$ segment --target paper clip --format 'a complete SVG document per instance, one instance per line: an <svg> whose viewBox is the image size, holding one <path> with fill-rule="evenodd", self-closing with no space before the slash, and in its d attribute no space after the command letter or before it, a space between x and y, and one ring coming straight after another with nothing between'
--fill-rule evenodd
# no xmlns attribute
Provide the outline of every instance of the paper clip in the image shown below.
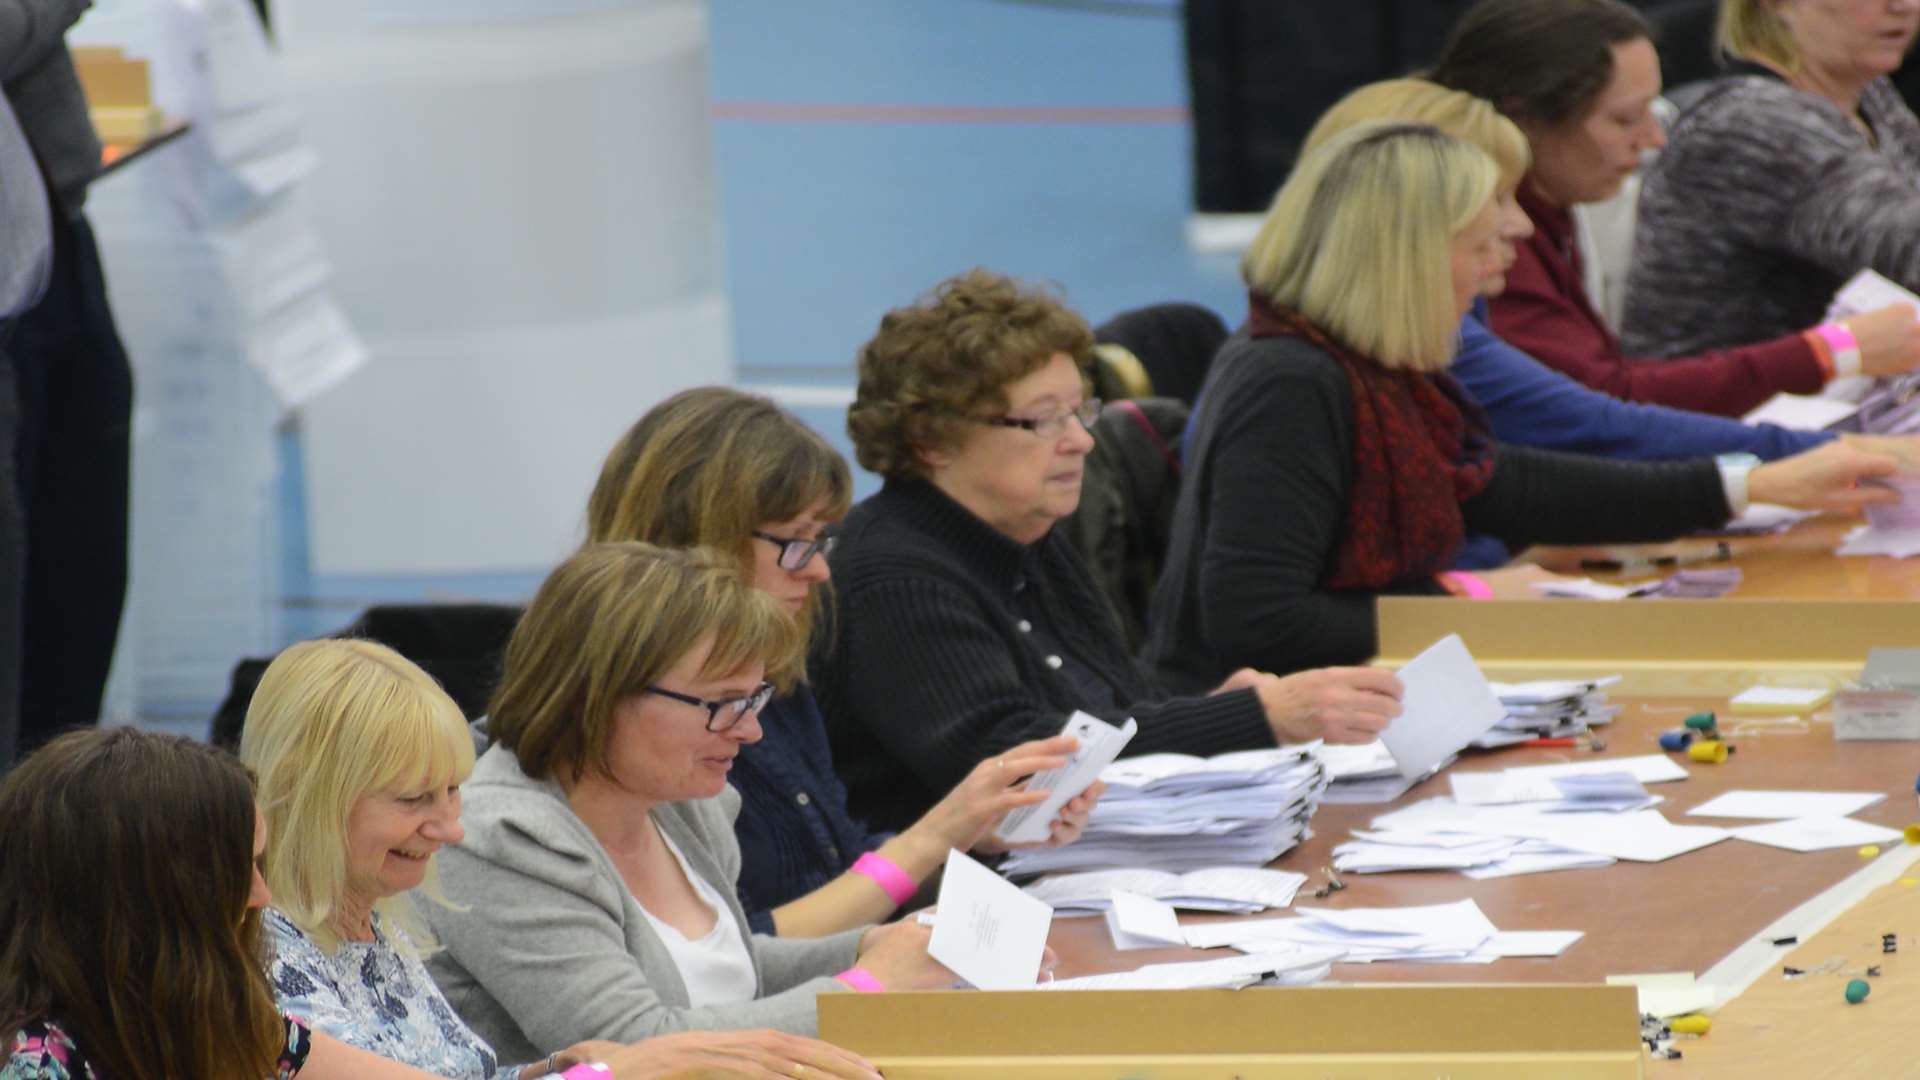
<svg viewBox="0 0 1920 1080"><path fill-rule="evenodd" d="M1326 878L1326 883L1314 892L1313 896L1317 899L1324 899L1334 893L1345 890L1346 886L1331 866L1325 866L1321 869Z"/></svg>

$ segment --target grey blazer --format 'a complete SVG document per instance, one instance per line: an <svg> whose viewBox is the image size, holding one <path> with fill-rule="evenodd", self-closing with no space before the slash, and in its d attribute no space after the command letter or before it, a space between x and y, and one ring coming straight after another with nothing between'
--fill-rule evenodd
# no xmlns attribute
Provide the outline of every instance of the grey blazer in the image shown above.
<svg viewBox="0 0 1920 1080"><path fill-rule="evenodd" d="M438 855L440 881L458 911L422 898L417 905L443 948L428 959L428 967L455 1011L505 1060L530 1060L588 1038L632 1042L673 1030L769 1027L809 1036L817 1031L816 995L846 989L830 976L853 965L860 934L858 930L816 940L747 935L759 982L757 1000L733 1005L692 1008L677 968L599 842L568 806L557 783L526 777L512 752L496 745L483 754L463 789L465 840ZM651 812L660 829L680 848L690 866L722 896L745 933L747 920L735 897L741 856L732 830L740 799L730 787L718 798L660 805Z"/></svg>

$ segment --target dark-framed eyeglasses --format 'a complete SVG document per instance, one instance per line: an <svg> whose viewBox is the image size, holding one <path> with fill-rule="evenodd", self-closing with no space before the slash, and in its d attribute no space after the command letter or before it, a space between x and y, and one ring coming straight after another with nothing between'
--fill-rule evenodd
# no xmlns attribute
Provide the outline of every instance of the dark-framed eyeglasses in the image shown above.
<svg viewBox="0 0 1920 1080"><path fill-rule="evenodd" d="M726 732L750 715L756 714L764 708L773 695L775 688L770 682L763 681L751 694L741 697L717 700L709 700L654 685L645 686L642 691L706 709L709 715L705 730L715 733Z"/></svg>
<svg viewBox="0 0 1920 1080"><path fill-rule="evenodd" d="M836 538L833 534L823 534L813 539L802 539L784 538L753 530L751 536L775 545L781 550L776 562L781 569L796 572L805 568L817 554L830 555L835 546Z"/></svg>
<svg viewBox="0 0 1920 1080"><path fill-rule="evenodd" d="M991 425L1023 429L1045 439L1058 438L1065 433L1070 419L1077 420L1083 429L1089 430L1100 414L1104 403L1098 397L1089 397L1075 407L1039 418L1029 418L1006 416L981 418L981 422Z"/></svg>

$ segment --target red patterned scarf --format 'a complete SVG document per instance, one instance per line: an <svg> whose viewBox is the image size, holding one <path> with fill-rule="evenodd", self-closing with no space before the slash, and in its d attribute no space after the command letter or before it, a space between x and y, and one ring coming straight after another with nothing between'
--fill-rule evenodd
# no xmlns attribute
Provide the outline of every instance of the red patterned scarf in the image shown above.
<svg viewBox="0 0 1920 1080"><path fill-rule="evenodd" d="M1485 488L1493 473L1495 447L1485 414L1449 374L1390 370L1331 339L1296 312L1277 307L1256 295L1250 297L1250 332L1254 338L1289 336L1301 338L1336 358L1346 373L1352 398L1354 484L1349 495L1346 521L1326 584L1331 588L1376 590L1398 581L1428 577L1447 568L1463 543L1465 532L1461 503Z"/></svg>

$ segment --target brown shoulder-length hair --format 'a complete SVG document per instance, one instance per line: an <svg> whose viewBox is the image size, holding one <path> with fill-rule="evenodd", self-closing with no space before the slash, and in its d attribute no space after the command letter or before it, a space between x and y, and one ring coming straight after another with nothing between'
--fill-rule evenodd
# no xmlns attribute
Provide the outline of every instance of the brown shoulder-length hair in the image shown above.
<svg viewBox="0 0 1920 1080"><path fill-rule="evenodd" d="M25 759L0 784L0 1037L0 1046L9 1046L20 1027L37 1020L57 1021L104 1076L133 1080L191 1077L213 1080L256 1080L272 1075L286 1035L263 972L259 912L250 909L256 813L252 777L232 755L188 739L122 728L85 730L61 736Z"/></svg>
<svg viewBox="0 0 1920 1080"><path fill-rule="evenodd" d="M770 400L727 387L702 387L681 392L657 405L635 423L609 453L587 505L588 542L641 541L664 547L707 547L735 555L751 578L753 533L764 524L789 521L824 503L824 522L838 522L849 510L852 490L850 471L841 455L815 431ZM809 636L830 595L824 586L813 589L799 619L804 636ZM768 674L785 691L804 678L804 665L799 658Z"/></svg>
<svg viewBox="0 0 1920 1080"><path fill-rule="evenodd" d="M974 269L945 280L915 304L886 312L876 333L859 351L856 399L848 410L847 425L859 465L884 477L925 474L922 452L951 452L959 447L972 424L1007 409L1006 386L1045 366L1056 353L1071 356L1084 374L1092 368L1094 337L1086 322L1049 291L985 269Z"/></svg>
<svg viewBox="0 0 1920 1080"><path fill-rule="evenodd" d="M1613 76L1613 46L1655 37L1645 16L1618 0L1481 0L1456 22L1433 68L1424 76L1444 86L1486 99L1512 118L1553 127L1584 119Z"/></svg>
<svg viewBox="0 0 1920 1080"><path fill-rule="evenodd" d="M702 677L723 677L759 664L772 671L794 662L803 645L798 625L778 602L742 578L737 559L705 548L662 548L636 542L589 544L562 563L542 584L512 634L504 656L502 681L490 704L488 725L495 742L514 753L528 777L576 781L589 773L616 781L607 751L616 705L654 683L703 642L712 642Z"/></svg>

